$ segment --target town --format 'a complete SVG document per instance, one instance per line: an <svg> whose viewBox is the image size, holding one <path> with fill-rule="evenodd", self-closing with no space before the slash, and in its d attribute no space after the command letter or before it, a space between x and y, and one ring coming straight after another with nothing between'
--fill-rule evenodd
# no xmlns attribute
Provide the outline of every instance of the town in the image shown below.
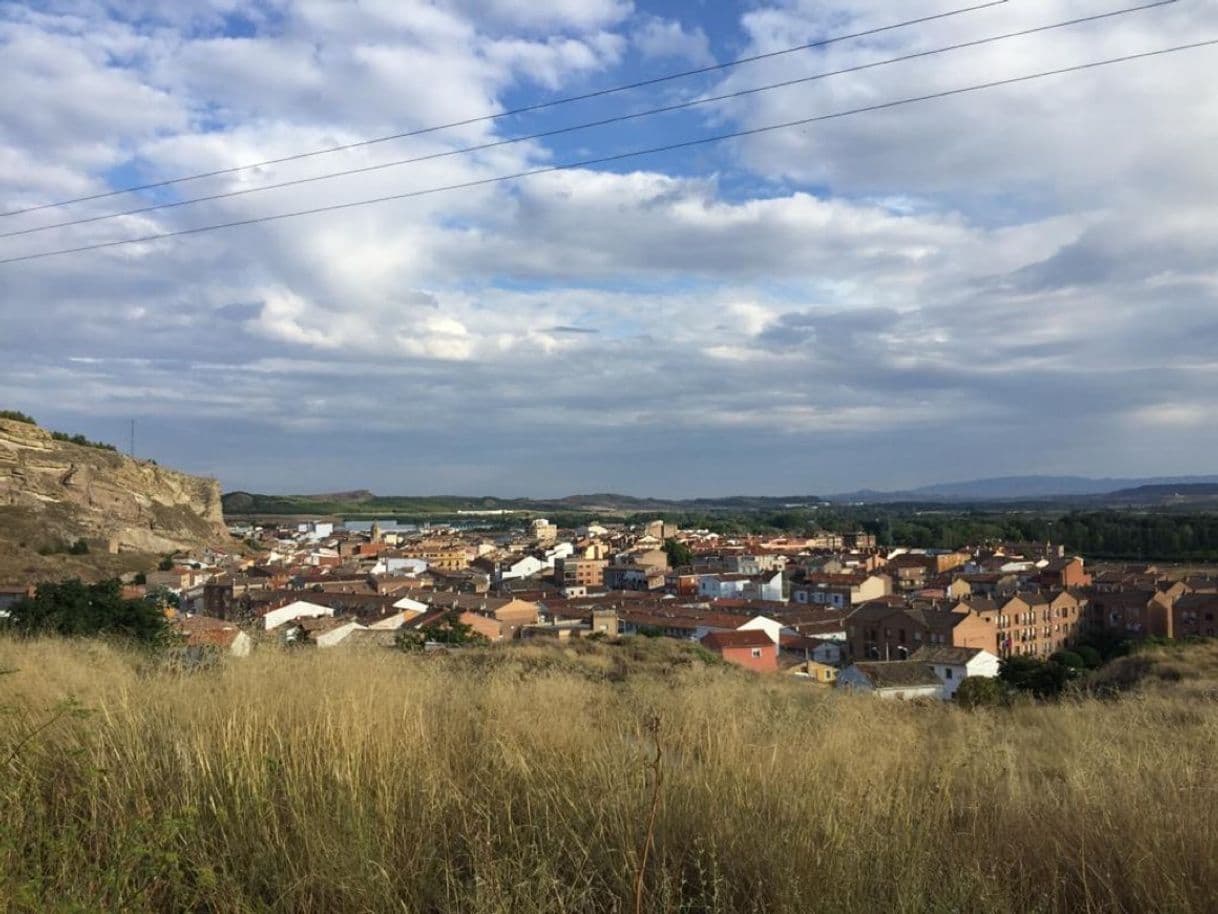
<svg viewBox="0 0 1218 914"><path fill-rule="evenodd" d="M777 674L881 697L950 699L969 677L996 677L1002 661L1016 656L1045 660L1122 642L1210 637L1217 633L1218 575L1148 564L1091 564L1053 543L996 543L955 550L880 547L868 532L727 536L656 520L647 524L596 523L565 530L540 517L503 533L471 528L466 517L456 524L402 525L389 521L234 524L230 531L254 548L229 553L213 548L163 561L159 570L127 579L124 596L160 599L187 648L245 656L261 644L338 648L415 646L421 650L450 650L533 639L661 637L696 643L725 661L762 674ZM9 587L0 597L11 604L33 589Z"/></svg>

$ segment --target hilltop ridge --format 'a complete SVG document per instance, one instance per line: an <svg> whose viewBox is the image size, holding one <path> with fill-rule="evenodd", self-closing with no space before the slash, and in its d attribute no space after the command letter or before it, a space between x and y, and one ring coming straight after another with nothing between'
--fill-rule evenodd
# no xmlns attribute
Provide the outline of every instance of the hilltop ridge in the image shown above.
<svg viewBox="0 0 1218 914"><path fill-rule="evenodd" d="M157 554L221 543L229 539L223 519L220 486L216 480L198 477L131 458L106 447L55 434L29 421L0 417L0 537L7 541L7 553L32 565L61 544L84 539L92 554L127 553Z"/></svg>

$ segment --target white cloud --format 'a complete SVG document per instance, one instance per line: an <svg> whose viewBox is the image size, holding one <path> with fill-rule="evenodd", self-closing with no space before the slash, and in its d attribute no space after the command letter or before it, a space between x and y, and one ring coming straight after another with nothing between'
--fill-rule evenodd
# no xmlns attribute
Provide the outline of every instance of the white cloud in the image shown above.
<svg viewBox="0 0 1218 914"><path fill-rule="evenodd" d="M1179 85L1204 86L1213 56L1182 57L749 139L717 157L639 161L631 172L568 171L492 186L75 257L0 267L0 346L5 390L17 407L52 415L67 403L98 421L134 415L175 429L164 445L196 468L220 468L228 485L305 487L328 472L363 473L315 485L397 485L400 459L423 479L541 493L592 485L628 488L642 452L656 491L817 490L948 477L982 463L997 473L1036 469L1131 473L1160 471L1144 431L1169 429L1182 449L1208 453L1218 324L1218 223L1211 207L1218 101ZM42 12L0 7L0 36L20 92L0 95L0 198L7 204L81 193L128 180L210 170L502 109L510 92L616 80L630 39L641 54L701 60L706 35L622 3L375 2L348 16L319 0L254 9L229 3L125 7L120 19L84 2ZM1181 5L1076 34L838 79L717 108L714 119L742 127L1194 37L1218 22L1211 10ZM556 153L537 142L160 213L63 234L0 240L0 254L248 217L491 177L551 162ZM732 72L719 88L737 88L1101 8L1058 1L1021 5ZM189 185L189 193L242 187L450 149L504 135L486 123ZM819 2L755 8L743 16L747 54L897 17L877 0L844 8ZM1018 442L1042 439L1070 415L1070 431L1048 454L1021 450ZM235 11L258 26L248 38L221 36L222 16ZM114 201L76 207L71 213L101 212Z"/></svg>
<svg viewBox="0 0 1218 914"><path fill-rule="evenodd" d="M648 15L632 34L632 40L642 55L648 58L685 60L699 66L713 64L715 60L706 34L700 27L686 28L679 21Z"/></svg>

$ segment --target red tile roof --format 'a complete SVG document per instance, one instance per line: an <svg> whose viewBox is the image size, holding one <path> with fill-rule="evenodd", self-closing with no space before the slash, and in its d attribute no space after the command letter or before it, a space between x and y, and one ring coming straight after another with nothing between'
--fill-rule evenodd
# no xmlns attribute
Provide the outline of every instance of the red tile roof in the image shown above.
<svg viewBox="0 0 1218 914"><path fill-rule="evenodd" d="M774 647L774 642L764 630L739 630L727 632L713 632L703 637L700 643L711 650L721 650L735 648Z"/></svg>

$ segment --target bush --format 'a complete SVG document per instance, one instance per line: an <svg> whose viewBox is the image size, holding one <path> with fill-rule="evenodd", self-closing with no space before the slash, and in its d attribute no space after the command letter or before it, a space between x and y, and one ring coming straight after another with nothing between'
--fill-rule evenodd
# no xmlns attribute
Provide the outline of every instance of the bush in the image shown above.
<svg viewBox="0 0 1218 914"><path fill-rule="evenodd" d="M427 637L420 631L416 629L401 628L394 637L394 644L397 649L406 652L422 652L425 648Z"/></svg>
<svg viewBox="0 0 1218 914"><path fill-rule="evenodd" d="M27 414L16 410L0 410L0 419L5 419L33 425L37 425L36 420Z"/></svg>
<svg viewBox="0 0 1218 914"><path fill-rule="evenodd" d="M113 445L106 443L91 440L80 434L72 435L56 431L52 431L51 436L54 440L66 442L82 446L95 448L109 451L116 452L117 448Z"/></svg>
<svg viewBox="0 0 1218 914"><path fill-rule="evenodd" d="M67 550L70 555L84 555L89 554L89 547L87 542L82 538L76 540Z"/></svg>
<svg viewBox="0 0 1218 914"><path fill-rule="evenodd" d="M1088 667L1088 665L1083 657L1075 651L1063 650L1051 654L1050 661L1055 662L1074 670L1080 670Z"/></svg>
<svg viewBox="0 0 1218 914"><path fill-rule="evenodd" d="M454 645L477 644L487 643L487 639L482 635L474 630L472 626L460 621L460 612L455 609L445 614L442 620L437 621L423 627L421 631L427 641L443 644Z"/></svg>
<svg viewBox="0 0 1218 914"><path fill-rule="evenodd" d="M1009 703L1009 688L1001 679L979 676L970 676L961 683L955 694L956 699L963 707L971 709L978 707L994 707L1003 706Z"/></svg>
<svg viewBox="0 0 1218 914"><path fill-rule="evenodd" d="M116 579L88 585L77 579L56 583L44 582L38 586L35 597L22 599L10 608L7 626L21 634L31 635L54 634L73 637L112 634L147 643L160 643L166 635L167 625L163 612L153 603L143 600L126 600L121 597L121 583Z"/></svg>
<svg viewBox="0 0 1218 914"><path fill-rule="evenodd" d="M1098 669L1104 662L1103 657L1099 651L1094 647L1088 644L1084 644L1076 647L1074 652L1082 658L1088 669Z"/></svg>
<svg viewBox="0 0 1218 914"><path fill-rule="evenodd" d="M1044 661L1028 656L1011 656L1002 661L999 673L1001 680L1017 691L1027 692L1038 698L1053 698L1059 696L1066 686L1076 675L1076 671L1069 667L1052 659Z"/></svg>

